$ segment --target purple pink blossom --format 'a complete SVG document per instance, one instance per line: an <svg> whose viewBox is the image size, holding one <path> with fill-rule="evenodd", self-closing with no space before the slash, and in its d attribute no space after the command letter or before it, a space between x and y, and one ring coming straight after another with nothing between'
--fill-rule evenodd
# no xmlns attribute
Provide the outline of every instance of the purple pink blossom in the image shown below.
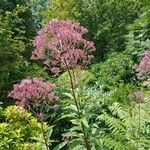
<svg viewBox="0 0 150 150"><path fill-rule="evenodd" d="M35 48L32 54L32 59L42 59L44 64L50 69L52 73L58 73L60 68L65 70L67 66L70 69L74 68L79 65L79 66L83 67L87 66L92 58L93 57L91 53L95 50L94 43L90 41L88 41L83 38L83 34L87 33L87 29L81 26L80 25L80 24L75 22L62 20L58 20L54 19L54 20L49 21L49 23L39 31L37 36L34 38L33 43Z"/></svg>
<svg viewBox="0 0 150 150"><path fill-rule="evenodd" d="M141 60L139 64L135 66L136 70L138 73L137 75L139 78L149 75L150 71L150 50L149 48L146 52L145 50L144 56Z"/></svg>
<svg viewBox="0 0 150 150"><path fill-rule="evenodd" d="M43 111L42 109L50 104L54 103L58 98L59 97L55 95L53 91L55 87L55 85L49 82L45 82L43 78L35 77L31 79L24 79L18 84L14 85L13 89L8 95L8 97L11 97L16 100L16 104L19 105L23 106L24 108L28 110L32 110L38 116L41 121L43 117Z"/></svg>
<svg viewBox="0 0 150 150"><path fill-rule="evenodd" d="M139 91L135 91L137 92L134 92L130 94L129 93L129 98L133 100L134 100L139 103L144 101L145 96L146 96L143 92Z"/></svg>

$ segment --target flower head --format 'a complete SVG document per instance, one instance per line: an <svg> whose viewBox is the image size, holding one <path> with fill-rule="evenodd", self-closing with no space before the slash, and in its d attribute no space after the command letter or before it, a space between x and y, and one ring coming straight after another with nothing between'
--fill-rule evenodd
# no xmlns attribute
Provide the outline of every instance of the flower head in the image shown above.
<svg viewBox="0 0 150 150"><path fill-rule="evenodd" d="M134 92L130 94L129 93L129 98L136 101L136 102L140 103L144 101L145 95L143 92L137 91L135 92Z"/></svg>
<svg viewBox="0 0 150 150"><path fill-rule="evenodd" d="M83 38L83 34L87 32L87 29L83 27L78 23L70 21L60 20L55 19L50 21L49 22L49 23L39 31L37 36L34 39L33 43L35 47L35 48L32 54L32 59L43 59L45 64L50 67L52 72L54 73L58 73L58 67L62 69L66 69L66 67L70 68L74 68L79 65L83 67L87 66L89 64L92 57L91 52L95 50L94 43L90 41L88 41Z"/></svg>
<svg viewBox="0 0 150 150"><path fill-rule="evenodd" d="M8 96L13 98L18 102L15 104L20 105L26 108L29 108L29 106L33 108L38 109L38 107L43 107L41 106L47 105L58 99L58 98L53 92L54 87L55 89L55 85L48 82L44 82L44 79L42 78L35 77L31 79L24 79L19 83L21 84L16 84L13 89L8 95Z"/></svg>
<svg viewBox="0 0 150 150"><path fill-rule="evenodd" d="M150 50L149 48L146 52L145 50L144 56L141 60L139 64L137 65L136 66L136 71L139 73L137 75L139 78L149 75L150 71Z"/></svg>

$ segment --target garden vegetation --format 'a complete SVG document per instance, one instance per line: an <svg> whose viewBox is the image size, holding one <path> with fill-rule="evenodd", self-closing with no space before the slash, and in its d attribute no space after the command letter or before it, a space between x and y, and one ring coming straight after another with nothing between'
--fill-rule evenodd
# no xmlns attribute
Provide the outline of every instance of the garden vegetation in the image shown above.
<svg viewBox="0 0 150 150"><path fill-rule="evenodd" d="M150 0L44 0L1 0L0 3L0 150L101 150L150 150Z"/></svg>

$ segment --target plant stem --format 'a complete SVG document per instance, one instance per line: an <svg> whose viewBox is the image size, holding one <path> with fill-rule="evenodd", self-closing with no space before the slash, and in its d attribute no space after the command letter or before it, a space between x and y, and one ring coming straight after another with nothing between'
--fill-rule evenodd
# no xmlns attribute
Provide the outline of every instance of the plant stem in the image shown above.
<svg viewBox="0 0 150 150"><path fill-rule="evenodd" d="M91 150L91 147L88 140L88 134L87 136L84 128L84 124L81 122L82 129L84 136L85 145L87 150Z"/></svg>
<svg viewBox="0 0 150 150"><path fill-rule="evenodd" d="M46 147L47 150L49 150L49 146L48 145L47 140L44 134L43 122L39 122L41 123L42 134L43 132L44 143Z"/></svg>
<svg viewBox="0 0 150 150"><path fill-rule="evenodd" d="M140 124L141 116L140 108L141 110L140 105L140 101L138 104L138 112L139 110L138 114L139 112L138 123L138 131L137 144L137 150L139 145L138 144L138 140L140 140L141 135L140 131L141 133L141 128L140 130L141 126Z"/></svg>
<svg viewBox="0 0 150 150"><path fill-rule="evenodd" d="M75 104L77 108L77 114L79 119L81 119L81 115L80 110L77 99L76 100L76 95L75 94L73 81L71 73L68 66L66 62L65 62L69 76L70 80L71 87L74 100ZM81 126L84 137L84 139L85 145L87 150L91 150L91 149L88 139L88 135L87 137L84 127L84 125L81 121Z"/></svg>
<svg viewBox="0 0 150 150"><path fill-rule="evenodd" d="M76 80L76 76L73 68L72 71L73 75L72 73L73 77L72 80L73 78L74 82L72 82L76 84L77 83ZM82 109L81 104L81 102L79 98L78 100L77 103L78 101L79 110L81 110ZM81 112L80 111L80 113L81 113Z"/></svg>
<svg viewBox="0 0 150 150"><path fill-rule="evenodd" d="M48 145L47 140L44 134L43 121L42 121L38 118L37 114L32 108L28 106L29 110L33 112L33 115L34 113L37 117L37 118L41 125L41 129L43 136L44 140L44 144L45 144L47 150L49 150L49 146ZM37 110L37 112L38 112L38 111Z"/></svg>
<svg viewBox="0 0 150 150"><path fill-rule="evenodd" d="M71 73L68 67L67 66L67 70L69 75L71 87L74 100L75 104L77 108L77 113L80 118L80 110L77 99L76 98L75 94L73 81Z"/></svg>

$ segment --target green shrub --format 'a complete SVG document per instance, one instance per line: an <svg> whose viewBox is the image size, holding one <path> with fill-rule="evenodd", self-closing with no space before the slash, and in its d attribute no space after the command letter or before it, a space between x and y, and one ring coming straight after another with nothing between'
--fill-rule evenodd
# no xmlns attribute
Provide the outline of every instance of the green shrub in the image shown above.
<svg viewBox="0 0 150 150"><path fill-rule="evenodd" d="M76 96L80 104L82 116L81 118L77 118L75 104L74 106L72 96L70 93L66 94L69 98L63 101L65 104L64 110L60 119L64 120L65 119L71 122L70 128L65 130L63 135L67 140L58 146L66 145L65 149L86 149L83 143L84 138L82 133L81 122L84 126L85 132L88 136L88 140L93 150L102 149L111 150L137 150L138 148L143 150L147 150L150 148L149 137L150 134L149 129L149 119L150 119L149 103L137 103L132 99L129 104L129 94L134 91L134 86L130 85L120 85L120 89L117 89L113 91L107 92L103 92L103 87L99 87L99 89L94 88L90 88L82 91L76 90Z"/></svg>
<svg viewBox="0 0 150 150"><path fill-rule="evenodd" d="M130 94L139 89L137 88L139 87L135 87L137 86L130 84L126 84L122 83L117 86L119 87L116 87L112 90L110 91L108 96L106 98L107 103L111 104L117 102L127 106L129 106L131 102L129 96Z"/></svg>
<svg viewBox="0 0 150 150"><path fill-rule="evenodd" d="M74 84L76 88L83 87L87 86L87 87L91 85L89 84L92 84L96 79L94 75L94 73L93 75L90 71L86 70L75 69L74 71L71 71L72 75L74 78L75 83ZM65 89L69 89L71 88L69 76L67 72L65 72L59 76L56 83L58 87L67 90Z"/></svg>
<svg viewBox="0 0 150 150"><path fill-rule="evenodd" d="M106 88L110 88L114 86L118 86L121 82L125 82L126 83L131 82L133 75L133 63L130 57L127 55L123 53L114 53L110 55L109 55L108 59L105 62L101 63L94 64L91 68L92 73L96 76L98 84L106 86Z"/></svg>
<svg viewBox="0 0 150 150"><path fill-rule="evenodd" d="M28 149L36 150L40 150L42 146L43 139L43 135L41 129L41 124L36 121L38 120L34 118L31 114L27 112L21 107L13 106L9 106L4 110L0 110L0 118L2 122L0 124L0 149L3 150L30 150ZM45 126L44 124L44 130L48 129L47 128L46 124Z"/></svg>
<svg viewBox="0 0 150 150"><path fill-rule="evenodd" d="M44 23L47 23L49 20L54 19L63 19L78 20L78 19L80 15L80 14L77 9L78 4L77 6L79 0L51 0L51 4L47 9L43 10L41 14L42 14Z"/></svg>
<svg viewBox="0 0 150 150"><path fill-rule="evenodd" d="M138 61L139 57L143 56L144 51L148 48L150 48L150 5L146 5L146 7L144 7L142 12L141 14L132 24L128 26L128 32L129 32L127 36L126 35L127 40L126 45L126 53L130 54L130 55L135 62L136 64Z"/></svg>
<svg viewBox="0 0 150 150"><path fill-rule="evenodd" d="M124 37L127 33L127 31L126 26L130 24L137 18L141 11L140 8L142 3L138 0L137 1L131 0L120 1L108 0L81 0L78 7L79 7L80 18L79 20L83 26L84 26L89 30L88 35L89 38L93 40L96 46L96 53L95 57L98 59L95 61L99 62L104 59L105 59L108 53L116 51L119 52L125 50L125 37Z"/></svg>
<svg viewBox="0 0 150 150"><path fill-rule="evenodd" d="M34 63L30 61L32 45L31 38L32 40L35 30L35 29L33 25L32 14L26 0L19 0L15 1L11 0L3 0L1 1L0 2L0 53L0 89L1 93L0 96L0 100L1 102L2 100L4 105L8 105L9 102L7 96L8 92L12 86L14 84L21 80L23 78L25 78L29 76L42 76L48 78L47 74L42 72L44 71L40 68L40 64Z"/></svg>

